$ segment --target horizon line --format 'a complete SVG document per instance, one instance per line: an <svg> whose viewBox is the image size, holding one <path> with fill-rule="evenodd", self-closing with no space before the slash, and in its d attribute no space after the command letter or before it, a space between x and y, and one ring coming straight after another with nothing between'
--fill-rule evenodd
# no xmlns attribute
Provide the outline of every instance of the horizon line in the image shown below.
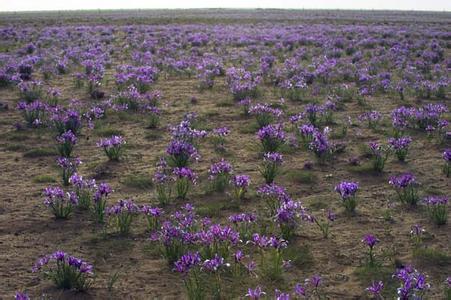
<svg viewBox="0 0 451 300"><path fill-rule="evenodd" d="M207 7L185 8L181 7L179 8L101 8L79 9L53 9L31 10L0 10L0 13L29 13L52 12L93 12L124 11L138 11L147 10L151 11L174 10L270 10L293 11L352 11L369 12L373 11L388 12L426 12L447 13L451 13L451 10L444 9L442 10L434 10L412 9L407 10L405 9L399 9L393 8L389 9L373 8L286 8L268 7L264 8L254 7L243 8L233 7Z"/></svg>

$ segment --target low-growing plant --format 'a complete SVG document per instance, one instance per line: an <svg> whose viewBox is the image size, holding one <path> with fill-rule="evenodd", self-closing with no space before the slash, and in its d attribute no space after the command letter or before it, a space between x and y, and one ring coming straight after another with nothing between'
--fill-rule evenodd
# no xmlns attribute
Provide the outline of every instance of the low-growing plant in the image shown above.
<svg viewBox="0 0 451 300"><path fill-rule="evenodd" d="M229 184L231 174L233 170L231 164L222 158L220 161L211 165L209 171L209 179L212 183L212 189L218 192L223 192Z"/></svg>
<svg viewBox="0 0 451 300"><path fill-rule="evenodd" d="M65 193L61 188L57 187L47 187L44 191L45 200L44 201L44 205L51 209L52 212L57 219L67 219L73 211L73 206L78 205L78 199L75 193L71 192L72 193Z"/></svg>
<svg viewBox="0 0 451 300"><path fill-rule="evenodd" d="M230 182L233 187L233 194L236 201L237 201L243 200L244 197L250 184L250 177L246 175L237 175L233 176Z"/></svg>
<svg viewBox="0 0 451 300"><path fill-rule="evenodd" d="M448 197L446 196L430 196L425 198L423 202L424 202L427 207L428 212L431 220L437 225L443 225L447 223L448 201Z"/></svg>
<svg viewBox="0 0 451 300"><path fill-rule="evenodd" d="M359 186L357 182L349 182L343 181L335 187L335 191L339 193L341 197L343 205L344 205L345 209L348 213L354 213L357 205L356 193L358 190Z"/></svg>
<svg viewBox="0 0 451 300"><path fill-rule="evenodd" d="M369 267L372 268L377 266L379 264L378 263L375 258L374 250L374 246L380 242L378 238L371 234L368 234L363 237L362 241L367 247L368 245L368 260L367 262Z"/></svg>
<svg viewBox="0 0 451 300"><path fill-rule="evenodd" d="M409 173L405 173L398 176L394 176L390 177L389 184L393 186L398 196L398 198L401 203L408 204L414 207L418 203L419 199L417 188L417 184L415 176Z"/></svg>
<svg viewBox="0 0 451 300"><path fill-rule="evenodd" d="M59 167L61 167L62 171L61 169L62 179L63 185L68 186L70 182L69 182L72 175L76 173L78 165L82 164L79 158L71 158L61 157L57 159L57 163Z"/></svg>
<svg viewBox="0 0 451 300"><path fill-rule="evenodd" d="M336 214L334 213L330 210L328 210L325 218L321 219L320 219L316 217L312 217L313 220L318 227L322 233L323 237L326 239L328 238L330 231L330 226L336 219Z"/></svg>
<svg viewBox="0 0 451 300"><path fill-rule="evenodd" d="M152 232L159 229L160 227L161 222L160 220L163 213L163 212L160 208L156 207L152 207L147 205L143 205L140 209L140 212L145 215L148 222L148 229L151 233Z"/></svg>
<svg viewBox="0 0 451 300"><path fill-rule="evenodd" d="M230 129L226 127L223 127L219 128L214 128L211 134L211 138L216 152L225 152L225 141L226 143L225 137L229 135L230 131Z"/></svg>
<svg viewBox="0 0 451 300"><path fill-rule="evenodd" d="M449 177L451 176L451 149L446 149L443 153L443 158L445 162L443 167L443 171L446 176Z"/></svg>
<svg viewBox="0 0 451 300"><path fill-rule="evenodd" d="M119 200L115 205L111 207L106 209L106 213L109 217L110 223L117 232L122 235L127 235L130 230L131 224L135 216L138 214L139 210L138 206L131 200Z"/></svg>
<svg viewBox="0 0 451 300"><path fill-rule="evenodd" d="M279 148L285 141L285 133L281 124L277 125L268 125L263 127L258 131L257 136L261 142L262 148L264 152L276 152Z"/></svg>
<svg viewBox="0 0 451 300"><path fill-rule="evenodd" d="M409 136L403 136L405 137L394 138L390 138L389 140L389 144L391 148L391 149L396 155L399 161L405 161L408 152L408 148L412 140Z"/></svg>
<svg viewBox="0 0 451 300"><path fill-rule="evenodd" d="M93 266L85 261L76 257L70 255L62 251L57 251L52 254L47 255L39 259L34 266L32 270L34 272L42 271L45 266L47 270L44 273L45 277L53 281L58 288L65 289L73 289L79 291L85 291L92 285Z"/></svg>
<svg viewBox="0 0 451 300"><path fill-rule="evenodd" d="M196 185L197 179L197 175L191 169L183 167L179 168L177 167L173 169L173 173L176 179L175 183L176 187L177 198L182 199L186 199L186 197L191 186L192 185Z"/></svg>
<svg viewBox="0 0 451 300"><path fill-rule="evenodd" d="M102 183L98 185L93 198L93 210L94 216L97 222L101 224L103 224L105 220L104 219L106 207L106 199L108 196L112 191L111 187L106 183Z"/></svg>
<svg viewBox="0 0 451 300"><path fill-rule="evenodd" d="M69 179L70 184L73 185L76 194L78 199L78 208L85 210L89 210L91 207L94 195L94 192L97 188L96 183L94 179L89 180L85 179L75 172Z"/></svg>
<svg viewBox="0 0 451 300"><path fill-rule="evenodd" d="M184 141L178 140L171 141L166 150L166 151L169 156L168 162L170 166L181 168L189 165L191 159L198 160L198 153L195 147L190 143Z"/></svg>
<svg viewBox="0 0 451 300"><path fill-rule="evenodd" d="M373 168L374 171L378 172L382 172L385 166L385 163L389 156L390 152L387 146L382 145L376 142L370 142L369 144L369 148L371 152L371 157Z"/></svg>
<svg viewBox="0 0 451 300"><path fill-rule="evenodd" d="M266 183L268 184L272 183L279 172L279 168L283 161L282 155L280 153L274 152L267 152L269 153L265 153L263 159L263 163L260 169L260 172L263 177L264 178Z"/></svg>
<svg viewBox="0 0 451 300"><path fill-rule="evenodd" d="M57 149L60 155L67 158L71 157L72 152L74 147L77 142L77 138L72 131L69 130L60 135L56 138L57 142L58 142Z"/></svg>
<svg viewBox="0 0 451 300"><path fill-rule="evenodd" d="M111 138L103 139L102 139L97 143L97 147L102 148L109 159L111 161L118 161L122 155L124 150L124 146L126 143L122 136L114 136L114 134Z"/></svg>

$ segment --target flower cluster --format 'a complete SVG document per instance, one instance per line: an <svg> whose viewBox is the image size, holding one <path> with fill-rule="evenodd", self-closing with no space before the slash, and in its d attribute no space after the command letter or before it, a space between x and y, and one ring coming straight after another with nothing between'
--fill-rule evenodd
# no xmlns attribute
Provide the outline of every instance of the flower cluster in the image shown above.
<svg viewBox="0 0 451 300"><path fill-rule="evenodd" d="M443 171L447 177L450 177L451 175L451 149L447 149L443 152L443 156L442 156L445 162L444 166L443 167Z"/></svg>
<svg viewBox="0 0 451 300"><path fill-rule="evenodd" d="M72 192L65 193L61 188L57 187L48 187L44 190L44 194L45 198L44 201L44 205L51 209L56 218L65 219L69 217L73 210L73 206L78 205L78 199L76 193Z"/></svg>
<svg viewBox="0 0 451 300"><path fill-rule="evenodd" d="M131 223L134 217L139 211L139 207L131 200L119 200L116 205L113 206L106 209L106 214L110 217L114 227L120 234L124 235L128 233L130 229Z"/></svg>
<svg viewBox="0 0 451 300"><path fill-rule="evenodd" d="M191 184L195 185L197 180L197 176L195 172L189 168L183 167L177 167L173 169L173 174L175 175L176 179L176 185L177 197L181 199L185 199L191 185Z"/></svg>
<svg viewBox="0 0 451 300"><path fill-rule="evenodd" d="M447 213L448 197L446 196L429 196L429 197L424 198L423 203L427 206L430 217L436 225L443 225L447 223Z"/></svg>
<svg viewBox="0 0 451 300"><path fill-rule="evenodd" d="M234 189L234 195L236 200L242 200L244 197L250 184L250 176L246 175L235 175L231 178L230 182Z"/></svg>
<svg viewBox="0 0 451 300"><path fill-rule="evenodd" d="M63 157L69 158L71 155L74 147L77 142L77 138L73 132L69 130L58 136L57 135L56 141L57 139L58 144L57 148L60 155Z"/></svg>
<svg viewBox="0 0 451 300"><path fill-rule="evenodd" d="M410 266L406 266L405 268L399 269L396 272L393 276L399 280L401 284L397 290L398 298L403 300L414 299L421 299L430 287L426 280L426 276Z"/></svg>
<svg viewBox="0 0 451 300"><path fill-rule="evenodd" d="M102 139L97 143L97 147L102 148L109 159L110 160L114 161L118 161L121 156L122 156L124 148L123 147L126 143L125 139L121 136L112 135L110 138Z"/></svg>
<svg viewBox="0 0 451 300"><path fill-rule="evenodd" d="M270 105L266 103L262 104L258 103L250 107L248 112L250 115L254 115L257 121L259 128L261 128L270 124L275 120L280 118L281 117L283 113L281 109L271 107Z"/></svg>
<svg viewBox="0 0 451 300"><path fill-rule="evenodd" d="M46 266L48 266L48 271L46 271L46 276L53 281L58 288L67 289L73 289L81 291L86 290L90 285L92 281L90 277L93 275L93 266L85 261L76 257L70 255L62 251L57 251L39 259L33 267L33 272L38 272ZM48 265L52 262L56 263L53 265Z"/></svg>
<svg viewBox="0 0 451 300"><path fill-rule="evenodd" d="M258 131L257 136L261 143L264 152L276 152L285 141L285 133L283 129L282 125L278 124L279 125L268 125L263 127Z"/></svg>
<svg viewBox="0 0 451 300"><path fill-rule="evenodd" d="M366 112L358 116L358 120L361 122L367 122L369 128L376 128L378 124L382 119L382 115L380 112L376 111L368 111L370 112Z"/></svg>
<svg viewBox="0 0 451 300"><path fill-rule="evenodd" d="M170 156L170 163L175 167L187 167L189 163L190 159L198 160L198 153L195 147L191 144L187 142L179 140L172 140L166 149L166 153Z"/></svg>
<svg viewBox="0 0 451 300"><path fill-rule="evenodd" d="M268 152L264 154L263 159L263 163L260 172L264 178L266 183L268 184L272 183L279 172L279 168L283 161L283 158L281 154L277 152Z"/></svg>
<svg viewBox="0 0 451 300"><path fill-rule="evenodd" d="M408 136L403 136L405 137L394 138L390 138L388 142L392 150L393 150L400 161L404 161L407 155L408 149L409 146L412 141L412 138Z"/></svg>
<svg viewBox="0 0 451 300"><path fill-rule="evenodd" d="M416 189L417 184L416 179L414 175L410 173L405 173L398 176L394 176L390 177L389 182L395 189L398 195L400 202L405 203L411 205L416 205L419 200L417 193L417 187Z"/></svg>
<svg viewBox="0 0 451 300"><path fill-rule="evenodd" d="M62 175L63 183L66 187L67 186L69 185L71 176L76 173L77 169L77 167L81 164L81 160L78 158L73 158L61 157L57 159L57 162L58 166L62 168Z"/></svg>
<svg viewBox="0 0 451 300"><path fill-rule="evenodd" d="M355 195L359 188L359 184L356 182L349 182L343 181L335 187L335 191L339 193L341 197L346 210L346 211L350 212L354 212L357 204Z"/></svg>
<svg viewBox="0 0 451 300"><path fill-rule="evenodd" d="M233 169L231 164L227 161L223 159L220 160L220 161L211 165L209 171L208 170L209 176L209 181L210 179L213 183L213 189L220 192L224 191L227 186L229 183L231 174Z"/></svg>
<svg viewBox="0 0 451 300"><path fill-rule="evenodd" d="M371 154L371 156L373 163L373 170L377 172L382 172L385 166L385 163L390 153L389 148L376 142L372 142L368 143Z"/></svg>
<svg viewBox="0 0 451 300"><path fill-rule="evenodd" d="M241 100L247 97L255 97L258 93L257 89L259 84L261 80L261 76L246 70L243 68L238 68L232 67L226 70L227 82L230 90L233 95L235 100Z"/></svg>

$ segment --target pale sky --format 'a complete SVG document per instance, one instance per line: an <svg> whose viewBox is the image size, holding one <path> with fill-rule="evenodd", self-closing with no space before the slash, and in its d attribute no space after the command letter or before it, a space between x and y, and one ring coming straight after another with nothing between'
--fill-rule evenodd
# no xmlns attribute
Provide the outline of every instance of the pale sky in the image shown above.
<svg viewBox="0 0 451 300"><path fill-rule="evenodd" d="M0 11L22 11L45 10L113 9L153 8L155 9L170 8L295 8L318 9L371 9L422 10L451 11L451 0L224 0L220 1L214 0L96 0L0 0Z"/></svg>

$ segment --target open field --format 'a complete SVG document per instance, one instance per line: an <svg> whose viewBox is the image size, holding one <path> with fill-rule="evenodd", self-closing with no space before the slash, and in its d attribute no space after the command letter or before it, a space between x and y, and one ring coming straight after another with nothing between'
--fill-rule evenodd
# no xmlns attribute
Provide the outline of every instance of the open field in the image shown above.
<svg viewBox="0 0 451 300"><path fill-rule="evenodd" d="M35 299L237 299L260 286L269 300L281 293L289 293L292 299L396 299L399 292L401 299L451 299L451 251L448 198L451 194L451 129L450 122L451 13L413 12L242 10L210 10L0 13L0 299L12 299L18 290ZM55 267L52 256L49 263L31 271L39 258L59 250L84 260L83 264L70 263L72 269L89 284L63 288L44 275L44 271ZM380 295L366 290L372 283L384 282Z"/></svg>

